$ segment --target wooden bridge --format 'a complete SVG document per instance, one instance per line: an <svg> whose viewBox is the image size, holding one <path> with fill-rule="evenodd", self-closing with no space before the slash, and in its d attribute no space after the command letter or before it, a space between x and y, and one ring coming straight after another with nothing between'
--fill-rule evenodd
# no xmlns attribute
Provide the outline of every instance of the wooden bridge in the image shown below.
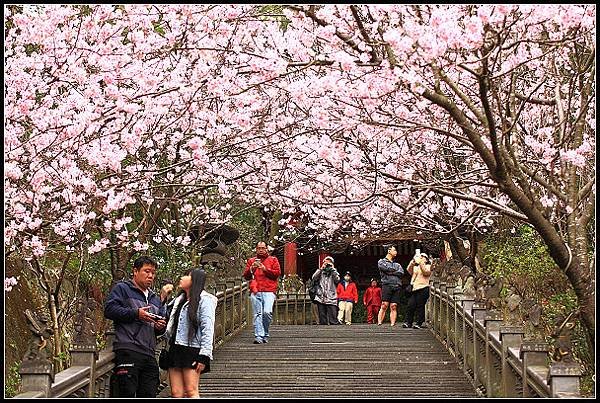
<svg viewBox="0 0 600 403"><path fill-rule="evenodd" d="M212 290L218 298L214 357L210 373L203 375L200 382L201 397L475 397L578 397L581 371L575 363L550 363L548 359L549 346L543 342L525 341L522 328L505 325L498 314L487 310L485 304L477 303L452 285L433 278L430 287L431 296L427 305L427 319L430 327L426 329L404 329L399 326L358 324L333 326L316 326L314 309L306 293L279 295L274 307L274 317L269 344L254 345L247 283L223 284L221 290ZM71 351L71 367L54 375L50 362L24 362L20 371L24 392L15 397L110 397L109 381L113 366L112 335L108 333L106 349L98 350L94 340L74 345ZM165 371L161 371L162 380L159 397L169 397Z"/></svg>
<svg viewBox="0 0 600 403"><path fill-rule="evenodd" d="M273 325L270 331L271 337L268 344L253 344L253 329L247 329L215 351L210 373L202 375L200 386L201 397L263 397L322 397L326 398L343 397L476 397L475 389L450 355L428 330L404 329L399 326L390 327L389 323L382 326L363 324L332 326L306 325ZM169 396L168 386L160 396Z"/></svg>

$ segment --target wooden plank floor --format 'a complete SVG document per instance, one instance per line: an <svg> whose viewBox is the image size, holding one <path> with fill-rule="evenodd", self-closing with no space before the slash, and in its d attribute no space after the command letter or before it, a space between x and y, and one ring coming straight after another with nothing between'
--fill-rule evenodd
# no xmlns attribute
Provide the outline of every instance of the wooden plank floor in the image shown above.
<svg viewBox="0 0 600 403"><path fill-rule="evenodd" d="M427 329L403 329L399 325L393 328L388 323L381 326L364 324L329 326L305 325L272 325L270 343L254 345L252 329L245 329L236 337L215 351L210 373L202 375L200 383L200 397L222 398L227 397L324 397L328 398L357 397L477 397L473 386L458 367L456 362ZM159 396L169 396L168 386Z"/></svg>

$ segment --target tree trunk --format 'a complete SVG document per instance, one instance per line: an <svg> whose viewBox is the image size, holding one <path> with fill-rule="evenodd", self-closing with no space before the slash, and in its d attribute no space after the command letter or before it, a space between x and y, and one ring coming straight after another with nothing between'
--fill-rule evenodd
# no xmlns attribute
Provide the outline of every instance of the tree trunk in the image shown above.
<svg viewBox="0 0 600 403"><path fill-rule="evenodd" d="M55 365L55 373L59 372L63 370L63 363L61 358L62 348L62 339L58 321L58 317L56 305L57 303L54 299L53 295L49 295L50 314L50 318L52 323L52 327L54 340L53 356Z"/></svg>
<svg viewBox="0 0 600 403"><path fill-rule="evenodd" d="M469 266L473 270L473 266L469 265L469 251L464 247L463 240L454 233L449 235L448 241L452 252L455 258L459 259L462 264Z"/></svg>

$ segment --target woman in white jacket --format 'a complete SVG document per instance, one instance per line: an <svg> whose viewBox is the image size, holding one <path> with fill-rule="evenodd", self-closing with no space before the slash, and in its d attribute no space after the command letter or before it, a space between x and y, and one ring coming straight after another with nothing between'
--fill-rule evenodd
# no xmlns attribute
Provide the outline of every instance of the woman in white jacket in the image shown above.
<svg viewBox="0 0 600 403"><path fill-rule="evenodd" d="M179 285L181 291L173 302L173 306L169 317L165 334L169 341L168 370L171 393L171 397L199 397L199 382L200 374L210 371L210 362L212 355L217 298L213 295L204 290L206 275L204 269L194 269L181 277Z"/></svg>

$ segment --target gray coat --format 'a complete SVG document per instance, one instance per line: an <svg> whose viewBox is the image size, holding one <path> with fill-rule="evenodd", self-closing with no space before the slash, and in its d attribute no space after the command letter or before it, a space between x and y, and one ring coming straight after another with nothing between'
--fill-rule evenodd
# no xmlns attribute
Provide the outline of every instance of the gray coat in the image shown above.
<svg viewBox="0 0 600 403"><path fill-rule="evenodd" d="M337 294L336 289L338 284L340 280L340 276L335 267L332 272L329 276L322 274L322 270L318 269L315 272L312 277L313 280L318 280L319 284L317 292L315 296L315 301L323 304L332 305L337 305Z"/></svg>

